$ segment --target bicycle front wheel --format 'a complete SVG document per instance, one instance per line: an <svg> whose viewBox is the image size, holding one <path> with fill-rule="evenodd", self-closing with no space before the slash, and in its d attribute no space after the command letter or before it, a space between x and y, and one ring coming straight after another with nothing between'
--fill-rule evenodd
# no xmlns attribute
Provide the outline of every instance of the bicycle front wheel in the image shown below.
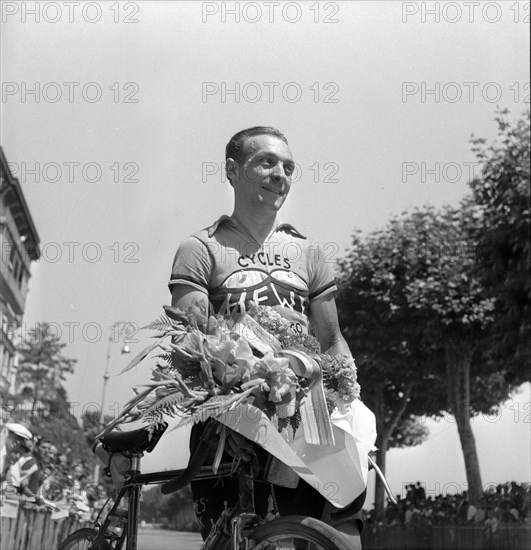
<svg viewBox="0 0 531 550"><path fill-rule="evenodd" d="M250 547L254 550L352 550L361 549L361 537L358 541L346 540L335 529L319 520L310 517L300 516L288 516L278 518L259 527L246 537L251 543Z"/></svg>
<svg viewBox="0 0 531 550"><path fill-rule="evenodd" d="M59 550L111 550L110 544L104 540L98 543L97 547L93 546L93 542L99 533L94 529L86 528L82 528L68 536L59 546Z"/></svg>

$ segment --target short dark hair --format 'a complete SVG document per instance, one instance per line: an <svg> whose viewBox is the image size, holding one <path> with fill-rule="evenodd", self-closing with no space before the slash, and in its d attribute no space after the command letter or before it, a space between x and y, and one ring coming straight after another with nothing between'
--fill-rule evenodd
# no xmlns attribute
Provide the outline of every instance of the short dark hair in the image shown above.
<svg viewBox="0 0 531 550"><path fill-rule="evenodd" d="M286 137L278 130L272 127L267 127L258 126L246 129L245 129L235 134L230 140L226 146L225 153L225 159L232 158L241 165L245 159L244 158L243 146L246 140L250 137L258 135L271 135L277 137L288 144Z"/></svg>

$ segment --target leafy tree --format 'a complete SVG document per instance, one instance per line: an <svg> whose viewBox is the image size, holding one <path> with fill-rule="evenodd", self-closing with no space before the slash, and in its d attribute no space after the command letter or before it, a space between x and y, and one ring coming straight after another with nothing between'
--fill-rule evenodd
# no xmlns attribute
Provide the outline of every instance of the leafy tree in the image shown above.
<svg viewBox="0 0 531 550"><path fill-rule="evenodd" d="M372 233L363 240L356 233L350 254L342 264L342 286L338 304L342 325L359 365L362 396L376 413L379 432L378 444L383 456L389 446L408 442L408 430L415 432L414 414L438 415L443 409L455 415L463 452L471 500L476 502L482 494L478 459L469 417L480 412L491 413L523 382L529 380L530 316L531 281L529 271L530 242L529 189L529 112L514 124L505 121L506 110L497 115L499 139L487 148L485 140L473 138L474 150L483 167L482 176L469 183L474 194L458 208L447 207L439 211L429 207L414 210L392 220L386 228ZM416 399L419 391L430 397L427 403ZM376 503L378 512L378 486Z"/></svg>
<svg viewBox="0 0 531 550"><path fill-rule="evenodd" d="M483 222L481 211L469 200L465 200L459 209L447 207L438 212L431 210L414 212L405 225L421 235L424 247L417 258L423 267L422 272L411 278L407 285L407 298L409 306L421 314L423 321L423 331L430 335L431 343L444 360L445 368L447 410L455 417L463 452L471 502L477 502L482 495L482 485L475 441L470 422L470 416L479 412L490 412L508 394L509 387L497 388L503 391L494 391L494 386L489 383L491 376L495 375L481 359L484 348L488 346L493 327L493 314L495 299L487 295L477 274L475 255L477 241ZM481 380L483 385L492 390L490 400L486 395L478 396L475 380Z"/></svg>
<svg viewBox="0 0 531 550"><path fill-rule="evenodd" d="M497 112L498 139L488 147L484 139L473 137L472 144L478 160L482 165L481 177L475 179L470 183L475 203L482 207L484 222L479 241L478 256L482 281L489 293L496 296L496 307L495 312L497 332L494 336L496 343L488 360L502 361L511 360L506 369L506 376L516 383L524 381L529 368L531 323L530 304L531 300L530 251L531 234L530 227L530 114L528 110L517 122L509 123L506 117L508 110Z"/></svg>
<svg viewBox="0 0 531 550"><path fill-rule="evenodd" d="M79 440L83 440L85 451L90 457L90 463L93 468L93 479L103 487L107 495L113 495L115 490L113 480L104 474L104 470L105 466L101 462L92 452L96 437L102 431L101 414L100 410L87 408L84 412L81 418L81 427ZM104 424L112 420L112 415L105 415Z"/></svg>
<svg viewBox="0 0 531 550"><path fill-rule="evenodd" d="M65 345L55 333L49 323L41 323L29 332L18 347L19 359L15 383L18 403L16 420L31 424L31 430L36 434L46 438L56 445L61 453L66 452L70 459L92 463L93 459L77 420L70 409L67 393L63 385L67 374L72 374L76 361L62 355Z"/></svg>
<svg viewBox="0 0 531 550"><path fill-rule="evenodd" d="M62 384L65 380L66 374L72 374L76 360L64 357L62 351L66 344L61 342L59 337L53 334L53 330L48 323L41 323L29 331L26 337L18 347L19 363L16 374L16 391L27 402L31 404L31 421L37 424L51 414L55 416L62 415L66 417L69 413L66 392Z"/></svg>
<svg viewBox="0 0 531 550"><path fill-rule="evenodd" d="M431 361L432 365L441 364L440 356L431 352L428 346L423 347L419 328L420 320L418 312L408 306L406 286L410 276L417 263L410 249L412 242L404 239L404 235L397 229L398 221L394 221L388 229L375 231L362 240L359 233L354 234L351 252L341 264L338 310L343 333L356 358L363 399L375 414L377 425L377 465L385 472L386 451L392 447L413 446L421 443L427 438L427 428L414 417L423 414L439 415L444 408L443 398L433 399L433 385L441 384L441 380L425 369L425 363ZM375 489L376 517L382 517L384 513L384 487L377 478Z"/></svg>
<svg viewBox="0 0 531 550"><path fill-rule="evenodd" d="M88 449L76 418L70 413L54 416L52 409L39 416L39 422L31 424L31 430L37 435L47 439L55 445L60 453L66 453L69 458L72 462L79 460L90 463L93 461L91 454Z"/></svg>
<svg viewBox="0 0 531 550"><path fill-rule="evenodd" d="M111 415L105 415L102 423L101 418L101 412L97 410L86 409L83 414L82 419L82 428L87 445L92 448L96 437L102 430L103 427L115 418Z"/></svg>
<svg viewBox="0 0 531 550"><path fill-rule="evenodd" d="M483 234L484 220L482 208L467 199L457 208L446 207L438 211L430 207L416 209L392 220L384 230L371 233L364 242L355 237L353 249L343 266L344 276L339 306L349 343L360 361L360 375L363 399L370 401L377 388L398 389L398 399L409 395L409 403L405 405L395 398L395 410L402 413L436 415L444 409L455 416L462 447L471 501L475 502L482 496L482 487L478 458L469 417L479 412L490 413L506 398L520 381L506 376L510 361L503 364L488 360L498 330L494 322L496 299L483 284L476 251ZM380 448L386 452L385 438L393 424L385 414L385 406L394 401L379 397L373 405L380 427ZM395 436L395 440L408 439Z"/></svg>

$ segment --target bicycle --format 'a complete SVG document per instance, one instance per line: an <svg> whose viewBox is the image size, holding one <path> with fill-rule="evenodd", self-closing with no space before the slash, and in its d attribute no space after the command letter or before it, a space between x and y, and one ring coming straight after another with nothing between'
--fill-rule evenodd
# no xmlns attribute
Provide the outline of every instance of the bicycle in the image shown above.
<svg viewBox="0 0 531 550"><path fill-rule="evenodd" d="M191 457L187 469L142 474L140 468L143 452L151 452L168 426L162 426L151 434L146 427L128 432L113 431L99 439L109 453L122 453L131 458L130 469L110 511L106 515L104 520L100 522L101 511L94 524L94 528L83 528L73 533L59 545L59 550L137 550L139 501L142 485L162 484L162 492L168 494L185 486L195 479L217 478L221 475L234 475L233 465L221 463L215 475L211 466L203 466L215 435L215 422L210 422L207 426L196 449ZM255 481L246 462L239 462L237 470L241 498L233 509L226 506L200 550L272 550L277 549L290 550L352 550L352 546L343 539L342 535L329 525L312 517L300 516L286 516L265 520L256 515L254 508L253 487ZM127 501L127 508L122 507L122 501Z"/></svg>

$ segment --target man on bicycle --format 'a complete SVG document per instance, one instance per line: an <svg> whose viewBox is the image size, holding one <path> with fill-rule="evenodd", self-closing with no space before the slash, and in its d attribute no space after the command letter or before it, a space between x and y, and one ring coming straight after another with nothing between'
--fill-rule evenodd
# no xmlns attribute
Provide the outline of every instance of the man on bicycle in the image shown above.
<svg viewBox="0 0 531 550"><path fill-rule="evenodd" d="M178 248L173 264L169 285L172 296L172 305L186 311L192 309L200 324L206 322L210 311L227 315L236 310L244 310L249 302L271 306L292 323L292 327L299 332L312 331L320 343L322 351L330 355L350 352L339 328L334 293L337 289L330 264L319 244L306 238L293 225L279 221L278 213L289 193L295 165L287 140L278 130L268 127L254 127L236 133L226 146L226 175L234 191L234 210L230 216L223 216L210 226L184 240ZM238 495L237 480L228 480L221 486L217 480L192 482L192 490L203 539L207 536L211 526L223 510L223 501L228 500L232 506ZM327 499L300 478L296 488L275 487L275 494L281 515L297 513L322 519ZM352 541L352 549L359 544L360 515L354 513L362 506L363 496L341 513L342 521L331 524ZM232 431L228 446L247 460L252 452L252 444ZM268 498L257 489L256 506L258 511L265 512ZM196 446L202 427L198 426L192 431L191 448Z"/></svg>

